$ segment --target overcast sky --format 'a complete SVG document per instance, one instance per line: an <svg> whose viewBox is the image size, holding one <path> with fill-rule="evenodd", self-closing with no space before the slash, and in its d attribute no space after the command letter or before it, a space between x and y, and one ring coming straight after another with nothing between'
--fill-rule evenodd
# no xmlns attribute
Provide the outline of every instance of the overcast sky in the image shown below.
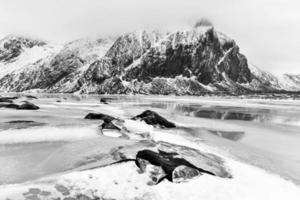
<svg viewBox="0 0 300 200"><path fill-rule="evenodd" d="M172 29L179 27L192 26L196 20L205 17L211 20L214 24L216 29L225 33L237 41L241 50L248 58L249 62L254 64L265 70L275 73L300 73L300 0L295 0L0 0L0 37L10 34L22 34L49 40L60 42L68 41L82 37L99 35L116 34L143 28L161 28Z"/></svg>

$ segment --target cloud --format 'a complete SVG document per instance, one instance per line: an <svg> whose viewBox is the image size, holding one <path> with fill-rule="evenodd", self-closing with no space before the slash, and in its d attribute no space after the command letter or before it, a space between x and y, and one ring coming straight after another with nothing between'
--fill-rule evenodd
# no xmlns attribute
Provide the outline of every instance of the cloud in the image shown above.
<svg viewBox="0 0 300 200"><path fill-rule="evenodd" d="M82 37L100 35L118 34L142 28L157 28L172 29L184 26L193 26L197 19L205 17L211 20L217 29L225 33L236 40L240 47L242 52L249 58L250 62L255 64L266 70L278 73L288 72L289 73L300 73L298 52L300 52L300 28L299 24L300 18L300 14L298 10L300 2L296 0L291 0L287 1L283 0L244 0L25 0L0 0L0 37L12 33L23 34L55 41L68 41Z"/></svg>

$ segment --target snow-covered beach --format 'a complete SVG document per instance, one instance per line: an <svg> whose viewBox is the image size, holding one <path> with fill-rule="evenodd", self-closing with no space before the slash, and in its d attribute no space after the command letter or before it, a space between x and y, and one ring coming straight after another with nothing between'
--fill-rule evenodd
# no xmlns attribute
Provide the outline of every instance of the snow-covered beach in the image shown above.
<svg viewBox="0 0 300 200"><path fill-rule="evenodd" d="M300 195L299 147L300 137L300 122L299 101L281 100L265 101L267 100L211 97L173 97L141 96L111 96L112 100L107 104L99 103L100 96L53 95L37 94L38 99L30 99L41 108L35 111L28 111L0 108L0 163L2 167L0 171L0 199L118 199L299 199ZM149 177L144 173L139 173L136 164L130 161L109 165L114 162L110 156L112 150L122 146L130 156L138 150L149 148L147 141L152 142L166 142L171 144L185 146L209 154L213 154L224 161L223 166L231 173L232 178L222 178L205 174L182 183L175 183L165 180L156 185L148 185ZM124 125L129 131L128 138L121 137L117 132L108 130L99 133L99 121L83 120L85 115L92 112L106 114L124 120ZM176 124L178 128L172 129L163 129L151 126L144 122L131 120L131 118L147 109L153 110ZM7 124L7 121L25 120L35 122L26 124ZM18 101L26 100L22 96Z"/></svg>

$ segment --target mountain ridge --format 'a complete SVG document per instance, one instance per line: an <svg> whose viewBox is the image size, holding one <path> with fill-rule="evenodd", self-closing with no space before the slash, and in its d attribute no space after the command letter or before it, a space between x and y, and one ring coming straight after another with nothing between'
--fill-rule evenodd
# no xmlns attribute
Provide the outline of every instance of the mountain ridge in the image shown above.
<svg viewBox="0 0 300 200"><path fill-rule="evenodd" d="M143 30L126 33L115 38L80 39L61 45L54 45L40 40L11 36L0 40L0 91L11 92L35 91L65 93L128 94L159 94L166 95L170 94L183 95L230 94L234 95L267 92L300 92L300 75L290 75L286 74L279 77L263 71L248 63L246 56L240 53L239 48L235 41L224 34L216 30L209 23L204 25L199 25L189 29L166 32L162 32L155 30Z"/></svg>

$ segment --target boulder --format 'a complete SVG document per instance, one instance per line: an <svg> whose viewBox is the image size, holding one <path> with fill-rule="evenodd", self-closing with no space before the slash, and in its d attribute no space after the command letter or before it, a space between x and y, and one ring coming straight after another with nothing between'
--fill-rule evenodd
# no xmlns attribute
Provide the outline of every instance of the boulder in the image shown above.
<svg viewBox="0 0 300 200"><path fill-rule="evenodd" d="M137 157L136 163L138 163L141 173L146 173L150 179L150 181L146 184L151 185L155 185L157 184L164 179L167 175L164 171L162 167L160 166L153 165L148 161L144 159L138 158Z"/></svg>
<svg viewBox="0 0 300 200"><path fill-rule="evenodd" d="M201 175L206 174L223 178L232 178L232 176L224 165L224 161L219 157L213 154L205 153L195 149L183 146L168 143L164 142L159 142L155 148L151 148L138 151L136 157L135 163L143 173L147 172L152 182L156 184L165 178L172 182L176 183L180 183ZM155 168L148 167L148 165L159 167L163 170L161 171ZM160 174L156 173L160 172Z"/></svg>
<svg viewBox="0 0 300 200"><path fill-rule="evenodd" d="M26 95L25 97L29 99L38 99L38 98L32 95Z"/></svg>
<svg viewBox="0 0 300 200"><path fill-rule="evenodd" d="M194 168L189 167L184 165L181 165L177 167L173 170L172 177L172 181L175 183L179 183L188 181L188 180L201 175L200 171Z"/></svg>
<svg viewBox="0 0 300 200"><path fill-rule="evenodd" d="M10 104L0 104L0 108L6 108L15 109L19 108L19 105L12 103L8 103Z"/></svg>
<svg viewBox="0 0 300 200"><path fill-rule="evenodd" d="M173 178L175 178L176 182L180 182L181 179L185 180L190 177L194 177L199 175L202 173L206 173L211 175L215 175L213 173L197 167L192 164L183 158L181 158L177 157L177 154L171 154L159 152L158 153L151 150L142 150L137 153L136 160L136 165L142 170L140 171L145 171L145 160L151 164L152 165L157 166L162 168L163 172L163 173L160 174L155 176L156 177L166 178L170 181L173 182ZM162 180L157 180L157 183L161 181Z"/></svg>
<svg viewBox="0 0 300 200"><path fill-rule="evenodd" d="M169 121L161 116L155 112L150 110L147 110L145 111L139 115L136 116L131 119L136 120L140 120L145 122L150 125L158 126L162 128L175 128L176 126L175 124Z"/></svg>
<svg viewBox="0 0 300 200"><path fill-rule="evenodd" d="M102 97L101 99L100 97L100 102L104 104L107 104L112 101L112 98L106 97Z"/></svg>
<svg viewBox="0 0 300 200"><path fill-rule="evenodd" d="M14 100L19 98L17 97L0 97L0 102L3 103L12 103L13 101Z"/></svg>
<svg viewBox="0 0 300 200"><path fill-rule="evenodd" d="M107 100L103 98L101 98L100 101L100 103L107 104L108 104Z"/></svg>
<svg viewBox="0 0 300 200"><path fill-rule="evenodd" d="M99 126L103 129L105 129L116 130L121 131L122 127L120 127L113 122L116 120L113 120L109 122L103 121L101 125Z"/></svg>
<svg viewBox="0 0 300 200"><path fill-rule="evenodd" d="M111 122L112 120L117 119L113 117L105 114L99 113L90 113L86 115L84 119L97 120L102 120L107 123Z"/></svg>
<svg viewBox="0 0 300 200"><path fill-rule="evenodd" d="M180 158L184 158L187 162L191 163L199 169L203 169L219 177L224 178L232 178L232 176L227 168L223 159L216 155L207 152L203 152L199 150L185 146L177 145L165 142L159 142L159 143L157 147L157 151L161 154L173 155L175 157Z"/></svg>
<svg viewBox="0 0 300 200"><path fill-rule="evenodd" d="M19 105L17 109L20 110L36 110L40 109L38 105L37 107L35 104L25 101L27 102L22 103L24 104Z"/></svg>
<svg viewBox="0 0 300 200"><path fill-rule="evenodd" d="M99 113L90 113L84 117L86 118L84 119L98 120L102 120L101 125L100 123L99 127L101 130L101 131L105 129L121 131L121 130L125 130L125 127L123 125L124 121L113 117L105 114Z"/></svg>

